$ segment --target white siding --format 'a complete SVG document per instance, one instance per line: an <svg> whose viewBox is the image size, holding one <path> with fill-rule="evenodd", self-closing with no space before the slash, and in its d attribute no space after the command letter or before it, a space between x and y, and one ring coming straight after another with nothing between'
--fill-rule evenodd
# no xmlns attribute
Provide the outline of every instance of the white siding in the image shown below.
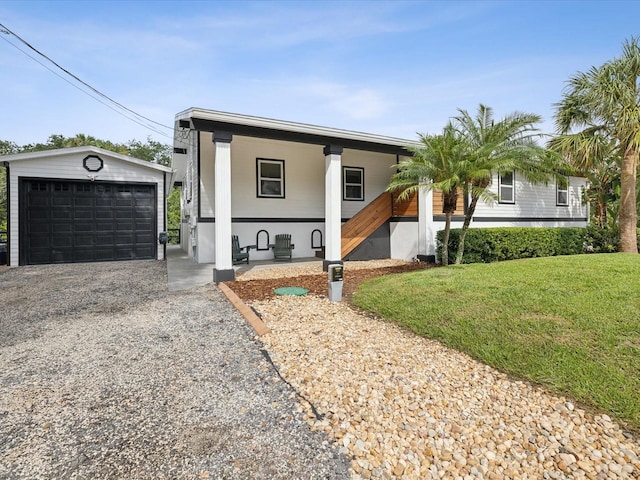
<svg viewBox="0 0 640 480"><path fill-rule="evenodd" d="M10 239L9 248L11 264L18 265L19 253L19 178L32 178L89 181L90 176L95 176L96 181L139 183L155 183L157 198L157 233L163 231L165 225L164 198L164 172L100 154L104 167L96 173L88 172L83 166L83 159L89 154L96 154L92 152L81 152L67 155L44 158L37 158L11 161L9 169L10 207ZM164 259L164 248L158 244L157 253L158 260Z"/></svg>
<svg viewBox="0 0 640 480"><path fill-rule="evenodd" d="M396 156L394 155L371 152L352 150L345 150L342 157L342 166L355 167L359 167L364 168L364 178L365 184L364 189L365 197L364 201L342 201L342 218L350 218L381 194L387 188L391 175L395 172L392 168L396 163Z"/></svg>
<svg viewBox="0 0 640 480"><path fill-rule="evenodd" d="M569 177L568 193L569 197L569 206L556 206L556 184L554 180L547 185L532 185L525 182L516 172L515 192L515 204L504 204L496 203L492 205L479 201L470 228L519 227L584 227L588 225L588 204L582 204L582 192L586 185L586 179L577 177ZM444 229L445 221L436 221L430 239L431 248L435 249L436 240L435 233ZM451 228L462 228L463 220L459 219L452 221ZM497 174L493 180L491 190L497 193Z"/></svg>
<svg viewBox="0 0 640 480"><path fill-rule="evenodd" d="M474 218L487 217L499 219L509 217L551 219L561 219L584 218L588 217L587 205L582 203L582 189L586 184L584 178L569 177L569 206L556 206L556 185L554 180L547 185L542 184L532 185L525 181L521 174L515 172L515 204L500 203L490 204L479 202L475 212ZM490 190L497 194L498 178L495 174ZM573 222L574 226L584 226L578 224Z"/></svg>

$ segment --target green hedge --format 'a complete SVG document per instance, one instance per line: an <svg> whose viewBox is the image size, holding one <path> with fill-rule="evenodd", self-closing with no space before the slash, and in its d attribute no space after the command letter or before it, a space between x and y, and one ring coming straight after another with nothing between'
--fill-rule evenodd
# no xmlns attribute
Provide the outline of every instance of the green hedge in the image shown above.
<svg viewBox="0 0 640 480"><path fill-rule="evenodd" d="M469 229L465 238L465 248L462 263L484 263L525 258L580 254L585 252L585 246L587 239L587 230L583 228L510 228L479 228ZM449 262L454 263L457 251L461 229L451 229L449 241ZM437 231L437 251L438 259L442 258L442 243L444 231Z"/></svg>

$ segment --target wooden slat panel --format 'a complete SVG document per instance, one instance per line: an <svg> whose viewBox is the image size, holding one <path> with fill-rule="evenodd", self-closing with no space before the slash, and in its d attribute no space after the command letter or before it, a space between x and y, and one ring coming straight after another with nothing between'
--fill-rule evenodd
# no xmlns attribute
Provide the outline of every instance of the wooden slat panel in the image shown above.
<svg viewBox="0 0 640 480"><path fill-rule="evenodd" d="M443 215L443 195L442 191L438 189L433 189L433 215ZM459 187L458 192L458 199L454 215L464 215L464 196L463 189Z"/></svg>
<svg viewBox="0 0 640 480"><path fill-rule="evenodd" d="M391 193L384 192L342 226L342 233L341 254L342 258L349 254L369 236L388 220L392 215L392 206Z"/></svg>
<svg viewBox="0 0 640 480"><path fill-rule="evenodd" d="M398 201L398 194L393 194L393 200L392 207L393 211L392 214L394 217L411 216L418 216L418 203L417 194L412 194L408 198L404 200Z"/></svg>

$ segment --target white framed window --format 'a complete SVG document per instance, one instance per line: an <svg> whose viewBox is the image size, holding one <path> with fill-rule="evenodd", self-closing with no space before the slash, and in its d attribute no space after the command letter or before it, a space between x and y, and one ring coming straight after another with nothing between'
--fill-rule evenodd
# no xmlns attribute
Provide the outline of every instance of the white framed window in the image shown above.
<svg viewBox="0 0 640 480"><path fill-rule="evenodd" d="M556 206L569 206L568 177L562 177L557 180L556 185Z"/></svg>
<svg viewBox="0 0 640 480"><path fill-rule="evenodd" d="M257 197L262 198L285 198L285 193L284 160L256 158Z"/></svg>
<svg viewBox="0 0 640 480"><path fill-rule="evenodd" d="M515 204L515 172L506 172L508 173L499 174L498 177L499 203Z"/></svg>
<svg viewBox="0 0 640 480"><path fill-rule="evenodd" d="M364 201L364 168L356 167L345 167L343 169L343 200L348 201Z"/></svg>

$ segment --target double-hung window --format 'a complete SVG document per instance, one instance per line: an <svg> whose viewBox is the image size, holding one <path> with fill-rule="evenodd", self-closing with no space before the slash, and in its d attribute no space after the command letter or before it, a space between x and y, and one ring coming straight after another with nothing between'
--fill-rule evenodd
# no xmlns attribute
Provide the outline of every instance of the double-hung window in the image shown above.
<svg viewBox="0 0 640 480"><path fill-rule="evenodd" d="M506 172L508 173L499 174L498 179L498 185L499 203L515 203L515 176L514 172Z"/></svg>
<svg viewBox="0 0 640 480"><path fill-rule="evenodd" d="M343 167L343 200L348 201L364 201L364 169L357 167Z"/></svg>
<svg viewBox="0 0 640 480"><path fill-rule="evenodd" d="M284 160L280 160L256 158L257 182L257 197L264 198L285 198L284 167Z"/></svg>
<svg viewBox="0 0 640 480"><path fill-rule="evenodd" d="M557 180L556 187L556 202L557 206L569 206L568 183L568 177L562 177Z"/></svg>

